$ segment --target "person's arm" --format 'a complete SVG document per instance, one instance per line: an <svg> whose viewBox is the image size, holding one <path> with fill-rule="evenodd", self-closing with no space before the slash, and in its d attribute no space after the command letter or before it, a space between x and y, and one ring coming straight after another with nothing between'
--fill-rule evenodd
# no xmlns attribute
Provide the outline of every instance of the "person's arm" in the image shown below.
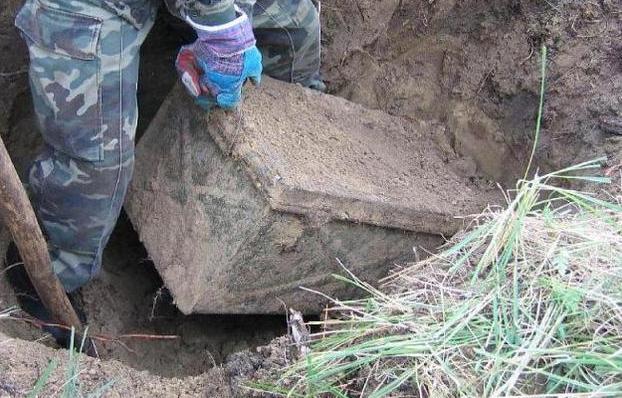
<svg viewBox="0 0 622 398"><path fill-rule="evenodd" d="M241 99L241 87L248 78L258 84L262 72L261 55L255 46L256 42L249 17L230 0L167 0L169 8L174 1L175 11L196 31L198 38L193 44L181 48L176 61L176 66L182 81L190 94L195 97L200 105L208 109L214 106L230 109L238 105Z"/></svg>
<svg viewBox="0 0 622 398"><path fill-rule="evenodd" d="M221 25L234 20L236 16L234 0L165 0L170 12L184 20L190 19L198 24L214 26Z"/></svg>

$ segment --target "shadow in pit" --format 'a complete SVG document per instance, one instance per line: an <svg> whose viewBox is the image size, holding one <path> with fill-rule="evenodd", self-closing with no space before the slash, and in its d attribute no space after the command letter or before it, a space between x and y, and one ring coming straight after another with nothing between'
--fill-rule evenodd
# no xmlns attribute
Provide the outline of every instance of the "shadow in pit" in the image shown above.
<svg viewBox="0 0 622 398"><path fill-rule="evenodd" d="M176 309L161 280L125 214L122 214L104 254L103 269L100 276L83 288L82 294L90 328L94 332L113 336L123 334L136 333L180 336L174 340L146 340L136 339L124 340L127 347L114 342L104 344L100 349L101 359L117 359L137 369L146 370L162 376L177 377L200 374L213 366L222 362L228 354L268 343L271 339L286 333L285 316L249 315L197 315L185 316Z"/></svg>

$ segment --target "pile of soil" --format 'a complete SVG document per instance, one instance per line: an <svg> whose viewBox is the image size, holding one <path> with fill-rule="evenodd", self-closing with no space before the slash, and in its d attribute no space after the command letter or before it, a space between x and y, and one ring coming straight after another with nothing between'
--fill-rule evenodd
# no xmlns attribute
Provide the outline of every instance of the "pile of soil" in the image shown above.
<svg viewBox="0 0 622 398"><path fill-rule="evenodd" d="M332 93L372 108L407 118L437 120L446 126L441 142L446 142L465 178L483 174L508 186L522 173L532 144L539 92L539 49L543 43L549 47L547 90L541 142L537 150L536 163L542 170L557 168L605 154L611 167L618 165L622 158L622 96L622 47L618 38L622 36L622 7L617 1L539 0L433 0L327 0L322 3L324 76ZM84 298L93 328L113 334L141 331L182 335L181 339L172 343L132 342L132 353L117 345L104 347L104 360L86 360L88 366L80 377L87 387L116 378L118 395L197 396L245 395L236 386L266 365L284 362L283 339L265 349L251 349L284 332L283 318L189 318L179 315L159 292L161 286L128 222L122 221L106 254L105 274L84 291ZM11 22L22 0L5 0L0 13L0 131L22 173L39 142L33 121L27 84L25 48ZM66 357L66 352L52 350L30 340L43 337L37 330L18 322L0 319L0 396L21 396L29 390L52 357ZM141 127L143 131L176 79L172 63L179 44L191 38L187 31L180 33L163 13L144 47L140 87ZM0 310L16 302L4 280L0 277ZM58 389L62 383L59 372L50 387ZM212 361L208 352L224 367L212 369ZM243 354L226 355L250 347ZM151 317L154 300L156 318Z"/></svg>
<svg viewBox="0 0 622 398"><path fill-rule="evenodd" d="M59 396L67 384L67 375L71 366L77 364L77 372L79 376L79 388L83 396L100 393L105 397L172 397L210 397L218 398L263 396L252 390L252 380L264 380L288 362L290 340L283 336L276 339L269 345L260 347L252 351L244 351L233 354L221 365L216 365L198 376L162 377L147 371L140 371L118 360L99 360L80 354L76 363L69 360L68 351L55 349L21 339L13 338L0 332L0 397L22 397L28 394L52 362L56 365L40 391L39 396Z"/></svg>
<svg viewBox="0 0 622 398"><path fill-rule="evenodd" d="M106 397L194 397L198 396L221 397L230 397L229 388L223 368L215 367L200 376L180 378L157 376L145 371L139 371L116 360L101 361L85 356L79 356L80 391L85 395L104 390ZM67 376L71 363L68 358L68 352L63 350L55 350L37 343L31 343L24 340L12 338L0 333L0 397L17 397L26 396L52 361L56 361L57 365L38 396L58 396L66 388Z"/></svg>

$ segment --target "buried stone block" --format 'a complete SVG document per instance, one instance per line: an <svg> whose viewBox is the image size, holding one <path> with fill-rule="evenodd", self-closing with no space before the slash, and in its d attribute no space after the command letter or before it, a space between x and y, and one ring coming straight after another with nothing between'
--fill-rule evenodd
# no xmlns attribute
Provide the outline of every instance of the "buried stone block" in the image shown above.
<svg viewBox="0 0 622 398"><path fill-rule="evenodd" d="M218 110L208 113L199 108L179 86L172 91L137 147L136 172L125 207L149 254L182 313L283 313L283 303L306 313L322 309L322 298L299 287L307 287L341 299L360 293L331 275L342 272L337 259L362 279L375 283L396 263L413 260L422 253L441 244L443 235L452 234L462 225L457 216L481 210L494 196L477 188L447 167L449 155L436 144L445 131L437 123L412 121L371 110L338 98L266 78L260 88L248 88L242 108L232 112Z"/></svg>

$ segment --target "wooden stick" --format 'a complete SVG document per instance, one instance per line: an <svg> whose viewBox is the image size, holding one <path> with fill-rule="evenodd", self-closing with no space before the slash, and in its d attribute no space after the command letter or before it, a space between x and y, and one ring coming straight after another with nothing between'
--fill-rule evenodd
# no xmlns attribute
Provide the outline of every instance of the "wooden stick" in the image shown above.
<svg viewBox="0 0 622 398"><path fill-rule="evenodd" d="M8 229L19 251L24 263L25 268L43 304L57 323L74 326L77 331L81 331L82 325L65 292L63 287L52 269L47 246L29 200L3 142L0 137L0 216Z"/></svg>

